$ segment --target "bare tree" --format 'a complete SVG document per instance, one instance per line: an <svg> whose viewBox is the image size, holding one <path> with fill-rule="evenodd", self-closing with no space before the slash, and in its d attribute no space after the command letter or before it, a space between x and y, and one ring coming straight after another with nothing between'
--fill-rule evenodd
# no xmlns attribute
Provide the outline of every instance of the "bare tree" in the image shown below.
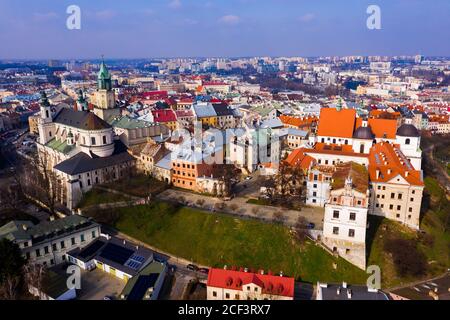
<svg viewBox="0 0 450 320"><path fill-rule="evenodd" d="M25 283L29 289L30 286L36 289L39 294L42 292L43 288L43 280L46 274L46 269L43 265L33 264L29 262L24 267L24 273Z"/></svg>
<svg viewBox="0 0 450 320"><path fill-rule="evenodd" d="M12 275L8 275L1 286L0 287L0 297L5 300L15 300L17 299L20 285L20 277L18 276Z"/></svg>
<svg viewBox="0 0 450 320"><path fill-rule="evenodd" d="M307 222L305 218L306 217L300 216L297 219L294 229L295 231L295 238L301 243L302 243L307 239L308 235L307 226Z"/></svg>
<svg viewBox="0 0 450 320"><path fill-rule="evenodd" d="M233 164L214 164L213 169L213 174L219 181L222 186L223 186L222 191L222 196L227 197L231 195L232 191L233 184L233 180L238 178L240 174L240 170L236 168Z"/></svg>
<svg viewBox="0 0 450 320"><path fill-rule="evenodd" d="M40 150L37 155L31 158L29 162L23 165L20 174L20 182L21 188L24 192L26 194L44 203L48 208L51 214L55 214L55 207L59 199L62 200L63 188L61 180L51 166L52 161L47 151L43 150Z"/></svg>

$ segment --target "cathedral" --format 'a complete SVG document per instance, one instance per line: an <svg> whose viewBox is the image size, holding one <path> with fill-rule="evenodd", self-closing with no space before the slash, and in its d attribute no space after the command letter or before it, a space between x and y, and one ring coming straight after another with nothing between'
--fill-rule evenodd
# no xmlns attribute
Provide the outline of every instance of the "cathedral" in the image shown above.
<svg viewBox="0 0 450 320"><path fill-rule="evenodd" d="M126 145L115 135L112 121L121 117L121 109L116 107L115 93L112 88L111 75L103 61L98 76L98 88L94 95L94 107L91 112L88 108L88 104L81 89L79 92L76 109L65 106L52 106L49 102L45 92L41 92L40 109L40 115L38 121L39 136L38 147L38 154L42 163L46 164L48 170L53 170L56 174L61 185L61 193L58 197L61 203L70 209L75 209L83 194L91 189L93 185L117 180L126 175L135 164L135 159L128 153Z"/></svg>

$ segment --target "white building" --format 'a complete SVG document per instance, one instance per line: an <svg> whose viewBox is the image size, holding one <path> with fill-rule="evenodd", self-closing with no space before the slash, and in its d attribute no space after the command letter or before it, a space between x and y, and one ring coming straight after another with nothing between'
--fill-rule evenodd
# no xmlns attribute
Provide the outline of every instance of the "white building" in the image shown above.
<svg viewBox="0 0 450 320"><path fill-rule="evenodd" d="M323 236L323 242L328 248L353 264L364 270L366 266L366 248L365 244L366 238L367 218L367 214L369 202L368 177L368 172L364 167L355 163L346 163L337 167L336 171L333 175L332 189L330 193L330 200L325 206L325 210Z"/></svg>

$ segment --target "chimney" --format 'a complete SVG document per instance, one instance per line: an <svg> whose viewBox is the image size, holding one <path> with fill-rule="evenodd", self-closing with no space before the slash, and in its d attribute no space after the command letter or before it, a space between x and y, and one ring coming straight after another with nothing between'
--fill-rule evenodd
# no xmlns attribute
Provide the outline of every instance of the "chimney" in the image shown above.
<svg viewBox="0 0 450 320"><path fill-rule="evenodd" d="M376 179L379 179L380 174L380 170L378 168L376 171Z"/></svg>

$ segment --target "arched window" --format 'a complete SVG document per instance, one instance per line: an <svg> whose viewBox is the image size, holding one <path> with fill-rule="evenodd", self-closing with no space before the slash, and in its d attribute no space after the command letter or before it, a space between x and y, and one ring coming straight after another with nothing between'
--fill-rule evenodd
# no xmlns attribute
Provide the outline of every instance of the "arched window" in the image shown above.
<svg viewBox="0 0 450 320"><path fill-rule="evenodd" d="M405 144L408 145L410 144L410 140L408 137L405 141Z"/></svg>
<svg viewBox="0 0 450 320"><path fill-rule="evenodd" d="M364 144L360 144L360 153L364 153Z"/></svg>
<svg viewBox="0 0 450 320"><path fill-rule="evenodd" d="M337 143L336 142L336 139L333 139L333 144Z"/></svg>
<svg viewBox="0 0 450 320"><path fill-rule="evenodd" d="M345 141L345 145L348 145L348 140L346 139Z"/></svg>

